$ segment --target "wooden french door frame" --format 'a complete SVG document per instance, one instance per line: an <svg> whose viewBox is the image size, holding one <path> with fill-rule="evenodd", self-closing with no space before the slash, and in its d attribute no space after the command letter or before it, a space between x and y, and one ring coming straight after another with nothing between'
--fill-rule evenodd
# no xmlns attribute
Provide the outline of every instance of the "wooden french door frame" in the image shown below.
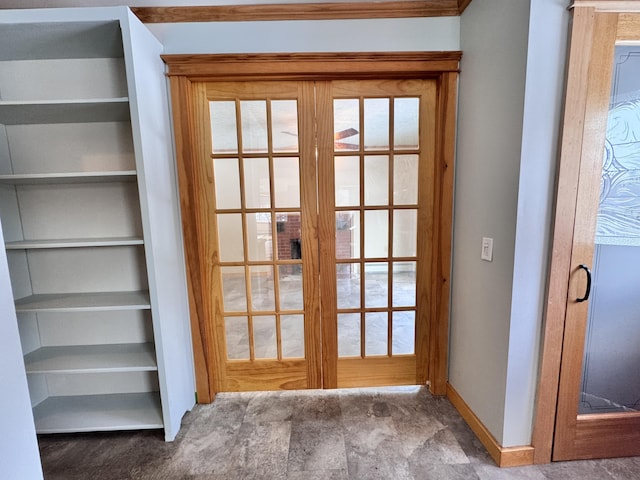
<svg viewBox="0 0 640 480"><path fill-rule="evenodd" d="M428 308L429 321L427 334L421 340L428 345L428 357L419 377L421 383L429 383L431 392L438 395L446 394L451 253L451 239L456 103L460 52L399 52L395 53L333 54L201 55L164 55L170 78L177 161L184 236L198 402L205 403L212 401L217 392L212 388L217 359L213 339L216 334L207 320L216 307L207 293L215 281L213 269L201 267L211 265L210 253L201 238L210 238L199 212L203 200L193 193L193 185L210 179L201 164L196 139L202 132L198 131L197 113L193 106L193 98L198 95L197 83L207 81L311 80L364 79L433 79L437 83L435 156L433 205L436 216L432 231L427 233L437 255L432 256L430 270ZM329 388L336 387L328 379L323 386ZM311 387L321 386L315 383Z"/></svg>
<svg viewBox="0 0 640 480"><path fill-rule="evenodd" d="M640 443L640 415L616 414L578 415L578 392L582 374L582 350L585 344L587 303L575 304L585 288L585 278L577 274L576 266L581 263L590 264L593 253L593 239L595 235L595 219L591 211L599 193L599 184L580 190L579 186L593 180L593 172L601 170L611 86L611 66L616 42L640 40L640 6L636 2L576 0L573 6L573 22L567 79L564 120L558 177L555 221L536 408L532 443L535 449L534 463L583 458L596 458L637 454L628 448ZM583 220L577 228L576 219L585 217L593 219L592 228L585 228ZM613 436L618 436L617 442L607 441Z"/></svg>

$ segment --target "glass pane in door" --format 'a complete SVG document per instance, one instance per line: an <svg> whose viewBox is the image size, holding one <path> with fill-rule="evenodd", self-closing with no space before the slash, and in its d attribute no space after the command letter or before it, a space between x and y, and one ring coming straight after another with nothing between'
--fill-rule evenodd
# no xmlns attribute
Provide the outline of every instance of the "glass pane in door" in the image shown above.
<svg viewBox="0 0 640 480"><path fill-rule="evenodd" d="M592 269L592 280L579 407L580 414L640 411L640 274L640 47L618 46L615 53L614 71L605 147L596 233L596 242Z"/></svg>
<svg viewBox="0 0 640 480"><path fill-rule="evenodd" d="M388 156L366 156L364 160L364 173L365 177L364 182L364 203L369 206L380 205L387 205L389 202L388 190L389 184L388 180L389 176L389 161Z"/></svg>
<svg viewBox="0 0 640 480"><path fill-rule="evenodd" d="M299 159L296 157L278 157L273 159L273 170L274 172L273 179L275 194L275 199L274 203L277 208L300 208L300 190Z"/></svg>
<svg viewBox="0 0 640 480"><path fill-rule="evenodd" d="M394 144L396 150L402 150L406 149L411 150L419 148L419 98L396 98L394 104Z"/></svg>
<svg viewBox="0 0 640 480"><path fill-rule="evenodd" d="M365 263L364 276L365 307L387 307L388 303L388 295L389 283L388 266L388 262L375 262L371 263Z"/></svg>
<svg viewBox="0 0 640 480"><path fill-rule="evenodd" d="M365 314L365 356L377 356L386 355L388 351L388 312L371 312Z"/></svg>
<svg viewBox="0 0 640 480"><path fill-rule="evenodd" d="M418 198L418 155L395 155L393 167L394 171L393 199L394 205L413 205L417 204Z"/></svg>
<svg viewBox="0 0 640 480"><path fill-rule="evenodd" d="M282 358L304 358L304 315L282 315L280 321L282 341Z"/></svg>
<svg viewBox="0 0 640 480"><path fill-rule="evenodd" d="M342 151L359 150L360 136L360 126L359 122L360 116L360 103L358 99L340 99L334 101L334 143L336 151Z"/></svg>
<svg viewBox="0 0 640 480"><path fill-rule="evenodd" d="M225 317L225 330L227 353L227 358L235 360L250 359L250 354L247 317L244 316Z"/></svg>
<svg viewBox="0 0 640 480"><path fill-rule="evenodd" d="M364 100L364 146L365 150L388 150L389 146L389 105L390 103L388 98L372 98Z"/></svg>
<svg viewBox="0 0 640 480"><path fill-rule="evenodd" d="M210 103L210 118L211 128L212 150L215 154L226 153L234 153L238 151L236 116L236 104L232 101L216 101Z"/></svg>
<svg viewBox="0 0 640 480"><path fill-rule="evenodd" d="M298 152L298 143L297 102L294 100L271 100L272 143L274 152Z"/></svg>
<svg viewBox="0 0 640 480"><path fill-rule="evenodd" d="M403 354L411 354L415 353L415 342L413 341L415 328L415 311L398 311L393 313L393 326L392 335L393 339L392 346L392 354L400 355Z"/></svg>
<svg viewBox="0 0 640 480"><path fill-rule="evenodd" d="M388 210L365 210L364 215L365 224L364 253L367 258L388 257L389 247L388 235L389 225Z"/></svg>
<svg viewBox="0 0 640 480"><path fill-rule="evenodd" d="M271 205L269 163L268 158L246 158L244 161L244 176L246 195L246 208L269 208ZM222 178L226 178L224 175Z"/></svg>
<svg viewBox="0 0 640 480"><path fill-rule="evenodd" d="M267 102L262 100L254 101L240 101L241 110L242 142L242 149L244 153L255 152L267 152L268 148L267 113Z"/></svg>
<svg viewBox="0 0 640 480"><path fill-rule="evenodd" d="M359 174L360 164L359 157L349 156L343 156L335 158L335 181L334 185L335 193L335 205L341 207L353 205L358 205L360 201L360 187Z"/></svg>
<svg viewBox="0 0 640 480"><path fill-rule="evenodd" d="M253 326L254 344L255 358L277 358L276 318L274 315L266 315L264 316L257 316L253 317Z"/></svg>

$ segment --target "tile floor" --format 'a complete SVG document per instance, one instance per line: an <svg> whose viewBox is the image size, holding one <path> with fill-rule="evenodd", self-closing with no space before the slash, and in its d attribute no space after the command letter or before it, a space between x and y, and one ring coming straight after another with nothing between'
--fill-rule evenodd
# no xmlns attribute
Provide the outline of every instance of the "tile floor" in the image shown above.
<svg viewBox="0 0 640 480"><path fill-rule="evenodd" d="M255 393L220 393L213 404L197 406L185 416L182 430L174 442L165 444L159 431L40 436L39 440L45 480L157 479L178 480L233 479L374 480L430 479L493 480L514 479L537 480L630 480L640 478L640 458L555 463L549 465L499 469L446 398L434 398L423 387Z"/></svg>

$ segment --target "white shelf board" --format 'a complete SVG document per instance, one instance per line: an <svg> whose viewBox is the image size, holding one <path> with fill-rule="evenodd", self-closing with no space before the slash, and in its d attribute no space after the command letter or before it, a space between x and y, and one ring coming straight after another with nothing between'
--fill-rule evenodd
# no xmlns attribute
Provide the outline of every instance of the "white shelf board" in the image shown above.
<svg viewBox="0 0 640 480"><path fill-rule="evenodd" d="M95 373L118 372L151 371L157 371L157 366L154 348L152 343L140 343L134 344L83 345L69 346L42 347L28 354L24 358L27 374L44 373Z"/></svg>
<svg viewBox="0 0 640 480"><path fill-rule="evenodd" d="M130 117L128 97L121 98L89 99L50 100L26 101L0 101L0 123L7 125L42 124L74 123L127 121Z"/></svg>
<svg viewBox="0 0 640 480"><path fill-rule="evenodd" d="M68 239L55 239L27 240L8 242L4 245L7 250L36 249L78 248L88 247L132 246L144 244L143 238L137 237L105 237L103 238L90 238Z"/></svg>
<svg viewBox="0 0 640 480"><path fill-rule="evenodd" d="M128 170L126 171L85 172L54 173L36 174L20 174L0 175L0 184L22 185L35 184L63 184L86 183L128 182L132 182L136 180L136 170Z"/></svg>
<svg viewBox="0 0 640 480"><path fill-rule="evenodd" d="M108 292L86 293L44 294L33 295L16 300L16 312L43 312L47 311L54 312L93 311L124 310L137 310L150 309L149 292L143 291L141 292Z"/></svg>
<svg viewBox="0 0 640 480"><path fill-rule="evenodd" d="M50 397L39 404L33 409L36 431L40 433L63 433L147 429L158 429L163 428L161 405L158 392L144 393L78 396L70 396Z"/></svg>

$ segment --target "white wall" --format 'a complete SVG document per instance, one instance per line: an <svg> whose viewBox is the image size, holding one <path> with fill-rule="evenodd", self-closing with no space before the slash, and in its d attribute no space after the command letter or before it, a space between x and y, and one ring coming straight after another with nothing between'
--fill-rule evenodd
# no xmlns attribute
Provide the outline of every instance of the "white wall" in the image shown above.
<svg viewBox="0 0 640 480"><path fill-rule="evenodd" d="M460 32L460 17L433 17L425 18L353 20L297 21L183 23L175 24L148 24L147 26L164 45L166 54L192 53L253 53L399 51L459 50ZM173 0L100 0L0 0L0 8L41 8L121 5L125 3L130 6L174 6L180 3ZM215 5L289 3L317 3L317 0L190 0L187 5Z"/></svg>
<svg viewBox="0 0 640 480"><path fill-rule="evenodd" d="M1 247L0 254L0 290L0 337L1 341L0 352L0 383L2 390L0 397L0 423L3 428L0 438L0 477L10 479L35 479L42 478L42 471L26 376L11 289L5 287L10 285L6 254L5 250ZM3 238L0 225L0 239Z"/></svg>
<svg viewBox="0 0 640 480"><path fill-rule="evenodd" d="M164 45L166 54L193 53L256 53L398 51L459 50L459 17L428 18L353 20L241 22L163 24L148 24L149 28Z"/></svg>
<svg viewBox="0 0 640 480"><path fill-rule="evenodd" d="M456 177L452 288L450 365L449 382L502 445L509 338L509 329L522 128L529 7L529 1L497 0L483 0L471 3L461 18L461 47L464 53L461 66ZM493 263L480 260L482 236L492 237L494 241Z"/></svg>
<svg viewBox="0 0 640 480"><path fill-rule="evenodd" d="M548 258L551 240L553 207L555 196L555 177L564 95L565 71L570 14L567 8L569 0L533 0L531 4L522 143L519 184L508 363L507 371L503 446L530 444L539 362L540 346L548 270Z"/></svg>
<svg viewBox="0 0 640 480"><path fill-rule="evenodd" d="M501 0L473 1L461 18L462 71L460 83L458 149L456 175L451 323L450 382L502 446L530 445L537 374L543 298L545 291L551 210L564 68L565 41L568 27L565 0ZM479 259L482 236L494 237L494 258L490 264Z"/></svg>

